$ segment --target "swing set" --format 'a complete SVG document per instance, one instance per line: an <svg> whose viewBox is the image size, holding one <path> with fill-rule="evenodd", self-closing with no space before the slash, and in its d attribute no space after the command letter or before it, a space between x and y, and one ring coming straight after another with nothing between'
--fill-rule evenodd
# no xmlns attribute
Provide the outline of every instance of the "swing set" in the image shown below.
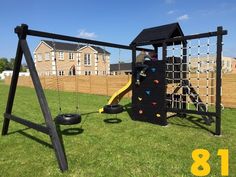
<svg viewBox="0 0 236 177"><path fill-rule="evenodd" d="M221 69L222 63L221 59L223 35L227 35L227 31L221 27L217 27L217 31L186 36L185 37L178 23L175 23L147 29L144 29L129 46L68 36L29 29L26 24L22 24L14 29L18 37L18 42L15 59L15 63L3 122L2 135L8 135L9 124L11 120L48 135L50 138L57 160L60 170L64 171L68 169L68 164L62 140L55 125L69 125L76 124L81 122L81 114L79 113L78 94L78 82L75 76L76 89L76 103L75 112L70 113L66 113L62 110L60 92L58 71L57 70L57 59L54 55L56 70L58 101L58 114L55 119L55 124L53 119L35 66L26 38L30 36L49 38L56 40L75 42L79 45L81 43L130 50L132 51L132 78L127 85L114 95L115 101L110 99L108 103L100 112L104 112L110 114L116 114L123 111L123 107L118 104L123 95L130 89L132 90L132 113L131 118L134 120L149 122L161 125L167 125L167 112L171 112L184 115L189 114L194 114L202 116L202 120L207 124L215 123L215 135L221 135ZM29 69L30 73L46 126L38 124L21 117L12 114L12 110L15 96L23 54ZM158 55L159 48L163 53L157 61L147 61L145 64L149 66L145 78L142 77L140 85L135 85L135 76L137 72L136 63L136 51L154 52ZM206 58L206 71L205 76L206 85L201 85L200 80L202 80L200 70L203 63L200 58L203 54ZM209 84L209 80L214 80L216 84L214 93L209 92L211 88ZM217 76L214 77L209 73L213 67ZM192 73L190 66L196 69L196 74ZM145 45L153 46L154 49L144 48ZM201 39L208 39L206 43L201 43ZM203 95L200 91L203 87L206 91ZM211 37L216 37L216 41L210 41ZM214 54L214 60L211 60L211 54ZM208 97L215 97L214 102ZM190 43L196 39L197 43ZM56 50L55 41L54 43L54 51ZM213 45L216 49L211 51ZM215 110L209 109L214 106ZM207 49L202 52L202 48ZM214 63L214 67L210 66Z"/></svg>
<svg viewBox="0 0 236 177"><path fill-rule="evenodd" d="M17 26L14 30L18 37L18 42L15 59L15 63L12 76L6 109L4 114L4 118L2 131L2 135L8 135L9 124L11 120L48 135L50 137L53 148L58 162L59 168L63 171L68 170L68 165L65 152L63 147L63 143L58 134L58 132L55 124L56 123L59 124L68 125L79 123L81 120L81 116L78 112L74 113L62 113L60 96L59 83L59 79L57 74L57 87L58 95L59 113L55 119L55 123L52 117L45 95L40 81L39 76L36 70L33 58L30 51L26 38L28 36L32 36L48 38L74 42L81 43L111 47L124 49L131 50L130 46L123 45L105 42L85 39L63 35L45 32L28 29L28 25L22 24L21 26ZM21 64L23 55L29 68L30 73L36 93L45 122L45 126L37 123L32 122L26 119L12 114L12 110L18 81L20 69ZM141 48L137 48L137 50L142 51L152 51L149 49ZM78 105L77 103L76 111L78 111ZM55 63L58 61L55 57ZM54 48L55 51L55 45Z"/></svg>

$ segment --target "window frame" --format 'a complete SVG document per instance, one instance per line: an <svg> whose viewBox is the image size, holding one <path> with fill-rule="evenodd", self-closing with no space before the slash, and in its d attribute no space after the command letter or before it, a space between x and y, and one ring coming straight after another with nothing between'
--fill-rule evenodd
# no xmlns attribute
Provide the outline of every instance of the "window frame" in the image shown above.
<svg viewBox="0 0 236 177"><path fill-rule="evenodd" d="M68 56L69 60L74 60L74 53L73 52L69 52L69 58Z"/></svg>
<svg viewBox="0 0 236 177"><path fill-rule="evenodd" d="M90 71L85 71L84 74L89 76L89 74L90 76L92 72Z"/></svg>
<svg viewBox="0 0 236 177"><path fill-rule="evenodd" d="M47 52L45 54L45 61L49 61L50 59L50 54L51 53ZM47 58L47 56L48 56L48 57Z"/></svg>
<svg viewBox="0 0 236 177"><path fill-rule="evenodd" d="M58 56L59 60L64 60L64 52L63 51L59 51L59 58Z"/></svg>
<svg viewBox="0 0 236 177"><path fill-rule="evenodd" d="M37 61L43 61L43 57L42 53L38 53L37 56Z"/></svg>
<svg viewBox="0 0 236 177"><path fill-rule="evenodd" d="M85 53L84 56L84 66L91 66L91 54L89 53ZM88 63L88 61L89 61L89 62Z"/></svg>
<svg viewBox="0 0 236 177"><path fill-rule="evenodd" d="M58 73L59 76L64 76L64 71L63 70L59 70Z"/></svg>

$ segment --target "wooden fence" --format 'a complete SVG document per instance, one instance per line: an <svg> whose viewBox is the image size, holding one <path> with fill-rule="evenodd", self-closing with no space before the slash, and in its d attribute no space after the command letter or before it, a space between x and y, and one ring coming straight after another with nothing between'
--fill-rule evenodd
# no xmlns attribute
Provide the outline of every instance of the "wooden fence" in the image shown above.
<svg viewBox="0 0 236 177"><path fill-rule="evenodd" d="M83 93L95 94L102 95L106 95L111 96L114 92L118 90L122 87L128 82L131 77L130 75L107 76L95 76L92 75L88 76L77 76L79 77L71 76L60 76L58 84L60 91L69 91L73 92L77 91ZM236 108L236 74L224 74L222 80L223 87L222 92L222 102L225 107L229 107ZM54 76L45 76L40 78L41 82L44 89L50 89L57 90L57 78ZM33 87L32 81L30 77L23 76L19 78L18 85L20 86ZM10 84L11 77L6 77L5 82L6 84ZM131 97L131 91L125 96L127 97ZM204 85L205 83L204 81L200 81L200 85ZM206 89L202 89L199 93L203 93ZM194 81L191 81L192 84L195 85Z"/></svg>
<svg viewBox="0 0 236 177"><path fill-rule="evenodd" d="M60 91L76 92L77 91L81 93L85 93L101 95L106 95L111 96L114 92L118 90L122 87L128 82L131 77L130 75L108 76L103 76L91 75L89 76L59 76L58 79L58 83L57 81L57 77L53 76L44 76L40 77L40 79L43 89L46 89L57 90L58 87ZM24 86L34 88L31 78L26 76L22 76L20 77L19 78L18 85L20 86ZM11 78L12 77L7 77L6 76L5 81L6 84L10 84ZM126 97L131 97L131 92L127 93Z"/></svg>

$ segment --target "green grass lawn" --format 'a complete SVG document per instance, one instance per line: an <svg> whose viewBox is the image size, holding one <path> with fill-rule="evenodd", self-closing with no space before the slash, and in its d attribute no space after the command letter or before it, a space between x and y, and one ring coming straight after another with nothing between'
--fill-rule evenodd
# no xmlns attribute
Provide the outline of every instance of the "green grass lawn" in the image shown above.
<svg viewBox="0 0 236 177"><path fill-rule="evenodd" d="M208 131L198 126L193 122L186 119L178 118L170 118L168 127L163 127L156 125L131 120L128 113L124 112L118 115L118 118L122 120L120 123L114 124L105 123L104 120L113 116L95 113L106 101L108 97L84 94L79 94L80 111L84 115L82 119L82 123L74 126L62 126L62 130L66 131L67 128L82 129L82 133L74 135L63 134L63 137L69 165L69 170L62 174L58 168L54 153L50 146L50 141L48 136L23 126L14 122L10 122L9 136L0 137L0 177L31 177L36 176L40 177L49 176L90 177L105 176L124 177L128 176L137 177L155 177L153 176L168 177L191 176L190 169L193 162L191 154L194 149L201 148L207 149L211 154L209 162L211 166L211 172L209 176L220 177L220 158L217 154L218 149L224 148L229 149L230 161L229 168L229 176L236 176L236 109L224 109L222 119L222 137L215 137ZM43 119L36 98L34 89L18 87L13 110L13 114L38 123L43 123ZM73 112L75 109L75 98L73 93L61 93L63 112ZM53 117L58 114L57 92L47 90L46 94ZM4 113L9 87L0 82L0 114ZM123 99L122 104L129 104L130 99ZM203 125L204 127L214 130L214 126L208 127ZM1 115L0 121L1 127L3 119Z"/></svg>

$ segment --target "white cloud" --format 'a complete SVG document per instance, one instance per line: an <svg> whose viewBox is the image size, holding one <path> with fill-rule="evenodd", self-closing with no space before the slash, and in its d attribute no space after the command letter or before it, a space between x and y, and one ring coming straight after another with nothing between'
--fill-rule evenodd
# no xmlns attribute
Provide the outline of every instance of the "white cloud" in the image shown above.
<svg viewBox="0 0 236 177"><path fill-rule="evenodd" d="M171 10L166 13L169 15L174 14L176 12L173 10Z"/></svg>
<svg viewBox="0 0 236 177"><path fill-rule="evenodd" d="M79 31L78 37L85 38L95 38L98 36L93 32L88 32L84 29L80 30Z"/></svg>
<svg viewBox="0 0 236 177"><path fill-rule="evenodd" d="M167 4L171 4L175 2L175 0L165 0L166 5Z"/></svg>
<svg viewBox="0 0 236 177"><path fill-rule="evenodd" d="M177 20L180 21L184 20L188 20L189 18L188 14L184 14L184 15L178 17Z"/></svg>

